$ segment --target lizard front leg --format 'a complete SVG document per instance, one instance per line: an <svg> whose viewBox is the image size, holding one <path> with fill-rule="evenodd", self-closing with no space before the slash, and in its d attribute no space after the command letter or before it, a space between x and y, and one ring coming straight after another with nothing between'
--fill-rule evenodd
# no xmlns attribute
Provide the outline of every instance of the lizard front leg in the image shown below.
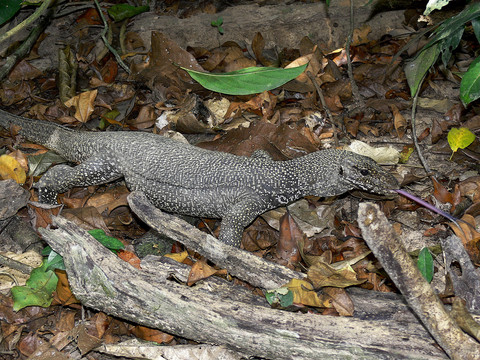
<svg viewBox="0 0 480 360"><path fill-rule="evenodd" d="M222 217L221 227L219 236L219 240L228 245L240 247L243 232L246 227L255 220L256 217L266 211L264 202L258 199L246 198L239 201L230 207Z"/></svg>
<svg viewBox="0 0 480 360"><path fill-rule="evenodd" d="M51 168L47 172L36 185L39 190L39 201L45 203L56 204L57 194L65 192L71 188L77 186L86 186L103 184L121 178L122 176L115 167L110 159L100 156L95 156L74 167L63 165L58 165Z"/></svg>

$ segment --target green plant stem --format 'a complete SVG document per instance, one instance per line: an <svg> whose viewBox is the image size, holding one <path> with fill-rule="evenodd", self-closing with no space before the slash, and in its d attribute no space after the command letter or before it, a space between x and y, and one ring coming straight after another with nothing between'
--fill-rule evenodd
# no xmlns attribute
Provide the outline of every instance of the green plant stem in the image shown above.
<svg viewBox="0 0 480 360"><path fill-rule="evenodd" d="M119 37L119 41L122 55L125 55L127 52L125 45L126 30L127 30L128 19L125 19L122 23L120 30Z"/></svg>
<svg viewBox="0 0 480 360"><path fill-rule="evenodd" d="M107 39L105 35L106 35L108 29L108 25L101 8L98 2L98 0L95 0L95 4L97 8L99 14L103 22L104 26L104 28L102 32L101 37L104 42L105 45L114 56L120 66L129 74L131 73L130 69L128 67L123 61L118 53L110 44Z"/></svg>
<svg viewBox="0 0 480 360"><path fill-rule="evenodd" d="M31 31L27 38L12 54L7 57L5 62L0 69L0 80L6 77L18 60L24 57L28 54L40 35L45 29L49 23L50 19L53 14L53 6L42 19L38 23Z"/></svg>
<svg viewBox="0 0 480 360"><path fill-rule="evenodd" d="M0 43L11 37L37 20L56 0L44 0L44 1L40 7L30 16L22 22L2 35L0 37Z"/></svg>

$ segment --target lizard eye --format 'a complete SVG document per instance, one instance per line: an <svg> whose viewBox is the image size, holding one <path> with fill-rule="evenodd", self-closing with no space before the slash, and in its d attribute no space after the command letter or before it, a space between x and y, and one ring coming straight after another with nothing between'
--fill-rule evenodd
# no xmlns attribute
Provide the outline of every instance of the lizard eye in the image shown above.
<svg viewBox="0 0 480 360"><path fill-rule="evenodd" d="M366 176L370 175L370 171L365 169L361 169L360 171L361 175Z"/></svg>

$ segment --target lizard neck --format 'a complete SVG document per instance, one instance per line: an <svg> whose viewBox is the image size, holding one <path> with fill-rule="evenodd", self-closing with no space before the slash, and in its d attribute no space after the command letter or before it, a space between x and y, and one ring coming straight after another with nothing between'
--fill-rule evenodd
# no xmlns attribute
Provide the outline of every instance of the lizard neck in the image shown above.
<svg viewBox="0 0 480 360"><path fill-rule="evenodd" d="M310 195L315 196L332 196L341 194L352 189L353 186L342 180L340 168L341 168L340 155L340 150L322 150L291 160L282 162L280 174L283 183L287 184L287 188L284 195L292 201L302 197Z"/></svg>

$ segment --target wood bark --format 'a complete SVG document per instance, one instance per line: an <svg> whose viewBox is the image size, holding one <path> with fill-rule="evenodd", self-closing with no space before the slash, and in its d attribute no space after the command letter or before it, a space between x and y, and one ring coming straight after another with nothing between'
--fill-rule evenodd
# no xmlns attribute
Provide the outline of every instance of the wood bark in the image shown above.
<svg viewBox="0 0 480 360"><path fill-rule="evenodd" d="M254 297L247 291L221 279L208 279L192 287L188 287L178 282L186 279L188 268L168 262L150 259L141 265L146 268L141 271L128 265L98 243L87 232L58 216L54 221L58 230L40 230L46 241L63 256L73 292L84 305L124 319L200 342L222 345L248 355L276 359L313 359L318 358L341 359L347 358L366 359L437 359L446 358L445 354L436 346L428 333L400 300L388 300L393 294L388 294L386 298L372 292L353 296L358 315L366 319L324 316L308 313L294 313L268 308L263 298ZM194 229L184 224L184 234L178 233L181 241L198 235ZM265 284L279 281L266 279ZM271 273L264 273L263 277L268 279ZM243 274L248 273L251 269L245 267ZM387 315L381 313L381 309L388 310ZM237 248L237 252L249 254ZM274 267L282 267L273 263ZM240 270L238 276L242 278Z"/></svg>
<svg viewBox="0 0 480 360"><path fill-rule="evenodd" d="M358 209L358 222L365 240L372 251L392 280L405 297L407 301L429 331L450 357L454 359L480 359L480 344L463 332L448 313L431 286L424 278L406 250L402 242L395 233L385 216L377 205L370 203L361 203Z"/></svg>

